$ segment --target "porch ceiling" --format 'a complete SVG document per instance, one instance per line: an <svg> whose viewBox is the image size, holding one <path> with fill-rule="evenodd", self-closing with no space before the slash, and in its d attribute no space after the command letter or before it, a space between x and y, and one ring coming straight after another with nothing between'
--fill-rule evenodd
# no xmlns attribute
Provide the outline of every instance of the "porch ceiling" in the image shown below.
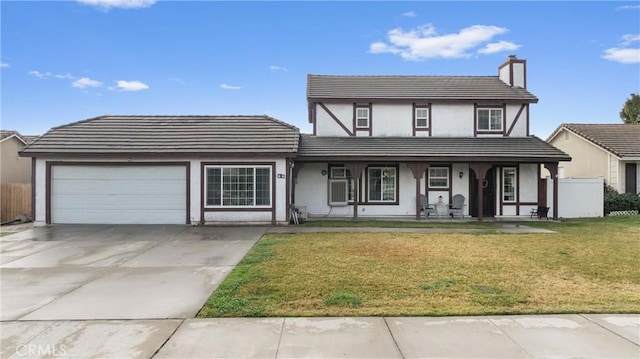
<svg viewBox="0 0 640 359"><path fill-rule="evenodd" d="M374 137L330 137L302 135L298 152L297 160L310 162L331 161L379 161L426 162L510 162L545 163L571 160L570 156L535 136L527 137Z"/></svg>

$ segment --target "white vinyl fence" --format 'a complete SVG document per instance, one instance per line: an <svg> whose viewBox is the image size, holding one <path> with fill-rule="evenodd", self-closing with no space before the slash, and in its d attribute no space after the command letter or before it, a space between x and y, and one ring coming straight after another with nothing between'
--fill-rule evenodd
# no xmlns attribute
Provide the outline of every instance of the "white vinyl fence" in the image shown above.
<svg viewBox="0 0 640 359"><path fill-rule="evenodd" d="M600 217L604 216L604 178L590 178L586 179L572 178L559 178L558 204L559 208L558 217L563 218ZM549 177L547 177L547 203L550 208L549 217L551 217L555 210L553 207L553 191L554 181Z"/></svg>

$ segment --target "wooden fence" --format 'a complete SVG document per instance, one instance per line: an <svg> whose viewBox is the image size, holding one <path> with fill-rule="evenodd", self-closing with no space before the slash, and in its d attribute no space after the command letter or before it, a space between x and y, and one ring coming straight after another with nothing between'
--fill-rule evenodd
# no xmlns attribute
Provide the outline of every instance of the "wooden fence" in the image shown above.
<svg viewBox="0 0 640 359"><path fill-rule="evenodd" d="M21 215L25 215L28 217L32 217L32 197L31 184L17 184L13 183L5 184L4 183L0 185L0 200L1 204L0 211L0 221L3 222L13 220Z"/></svg>

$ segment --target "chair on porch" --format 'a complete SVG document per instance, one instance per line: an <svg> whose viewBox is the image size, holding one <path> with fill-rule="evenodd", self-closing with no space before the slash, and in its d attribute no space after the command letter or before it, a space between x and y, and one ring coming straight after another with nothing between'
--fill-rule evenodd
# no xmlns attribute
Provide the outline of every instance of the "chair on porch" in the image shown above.
<svg viewBox="0 0 640 359"><path fill-rule="evenodd" d="M548 221L548 214L550 207L538 206L537 208L531 209L530 216L532 219L534 215L538 217L538 219L546 218Z"/></svg>
<svg viewBox="0 0 640 359"><path fill-rule="evenodd" d="M435 216L436 212L437 214L435 206L431 204L428 204L426 197L423 193L420 196L420 200L421 212L423 212L425 216L425 218L428 218L430 214L434 214Z"/></svg>
<svg viewBox="0 0 640 359"><path fill-rule="evenodd" d="M464 219L464 204L465 198L462 194L457 194L452 197L452 202L449 208L449 215L452 219L456 213L457 214L459 215L460 219Z"/></svg>

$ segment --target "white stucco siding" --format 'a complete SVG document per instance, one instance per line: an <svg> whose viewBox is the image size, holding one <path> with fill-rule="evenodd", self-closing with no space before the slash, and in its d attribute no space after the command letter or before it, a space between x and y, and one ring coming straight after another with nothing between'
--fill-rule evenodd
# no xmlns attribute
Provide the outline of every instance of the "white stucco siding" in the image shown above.
<svg viewBox="0 0 640 359"><path fill-rule="evenodd" d="M505 132L508 132L512 125L513 127L509 136L514 137L522 137L527 136L527 111L526 104L523 109L521 104L510 104L506 106L506 125ZM518 117L519 111L521 115ZM522 113L520 111L522 107Z"/></svg>
<svg viewBox="0 0 640 359"><path fill-rule="evenodd" d="M510 85L510 66L507 65L499 68L499 79L501 80L508 85Z"/></svg>
<svg viewBox="0 0 640 359"><path fill-rule="evenodd" d="M432 124L432 136L437 137L471 137L474 133L474 108L473 104L436 104L431 104Z"/></svg>
<svg viewBox="0 0 640 359"><path fill-rule="evenodd" d="M315 111L316 119L316 135L321 136L348 136L344 129L338 124L324 108L317 104L316 105ZM353 104L344 103L342 104L329 104L325 103L325 106L348 130L353 131Z"/></svg>
<svg viewBox="0 0 640 359"><path fill-rule="evenodd" d="M526 80L525 74L525 64L523 63L514 63L512 64L513 68L513 86L515 87L519 87L524 88L525 86L525 78Z"/></svg>
<svg viewBox="0 0 640 359"><path fill-rule="evenodd" d="M564 177L591 178L604 177L607 184L617 187L617 181L618 175L614 171L613 176L609 169L611 164L618 161L617 157L611 155L604 150L581 137L563 128L549 143L559 149L572 156L571 162L560 162L558 167L563 167ZM548 174L548 170L544 170L543 174Z"/></svg>
<svg viewBox="0 0 640 359"><path fill-rule="evenodd" d="M413 128L413 108L411 104L374 104L372 108L372 124L373 136L412 136Z"/></svg>
<svg viewBox="0 0 640 359"><path fill-rule="evenodd" d="M538 164L519 164L519 181L518 185L520 197L520 202L528 202L537 203L538 199Z"/></svg>
<svg viewBox="0 0 640 359"><path fill-rule="evenodd" d="M46 224L46 161L40 159L36 160L35 174L33 174L35 177L35 211L34 226L41 226Z"/></svg>

